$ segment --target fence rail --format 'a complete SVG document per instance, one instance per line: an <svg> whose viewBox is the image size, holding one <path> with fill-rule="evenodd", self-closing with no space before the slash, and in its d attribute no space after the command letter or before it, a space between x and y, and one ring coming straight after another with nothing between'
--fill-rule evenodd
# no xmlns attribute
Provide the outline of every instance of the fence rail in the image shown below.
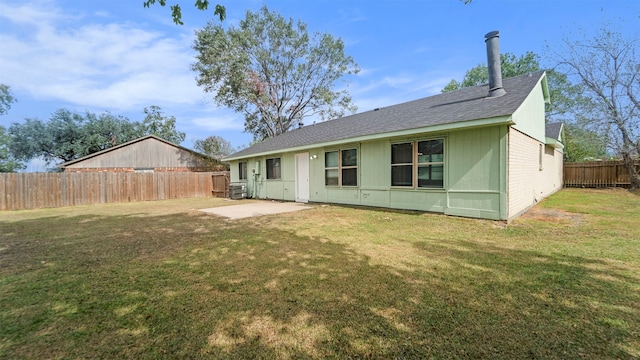
<svg viewBox="0 0 640 360"><path fill-rule="evenodd" d="M229 190L215 188L222 182L215 179L221 176L228 177L228 173L222 172L167 172L145 173L120 173L97 172L93 173L0 173L0 210L16 210L104 203L127 202L197 197L226 196Z"/></svg>
<svg viewBox="0 0 640 360"><path fill-rule="evenodd" d="M631 184L629 173L621 161L593 161L595 162L564 163L564 187L588 187L592 188L605 187L629 187ZM635 166L640 168L640 161L636 161Z"/></svg>

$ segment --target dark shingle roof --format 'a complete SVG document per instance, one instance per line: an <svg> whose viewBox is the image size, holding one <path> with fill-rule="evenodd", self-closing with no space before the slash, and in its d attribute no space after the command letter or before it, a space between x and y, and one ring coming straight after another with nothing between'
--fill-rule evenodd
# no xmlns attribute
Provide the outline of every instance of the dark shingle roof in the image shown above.
<svg viewBox="0 0 640 360"><path fill-rule="evenodd" d="M372 135L412 129L509 115L513 114L531 92L543 75L543 70L533 73L503 80L503 87L507 91L506 95L495 98L487 98L488 84L471 87L382 108L302 127L264 141L235 153L227 158L240 158L267 152L273 152L296 147L305 146Z"/></svg>
<svg viewBox="0 0 640 360"><path fill-rule="evenodd" d="M546 124L545 129L545 136L557 140L560 138L560 133L562 129L563 123L559 122L561 123L552 123Z"/></svg>

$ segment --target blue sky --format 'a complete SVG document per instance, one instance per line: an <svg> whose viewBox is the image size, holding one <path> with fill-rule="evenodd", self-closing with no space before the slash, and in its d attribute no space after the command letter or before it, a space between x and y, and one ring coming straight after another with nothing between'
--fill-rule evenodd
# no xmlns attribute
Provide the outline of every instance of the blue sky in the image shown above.
<svg viewBox="0 0 640 360"><path fill-rule="evenodd" d="M63 108L78 112L112 112L138 122L144 118L143 108L153 105L160 106L165 114L176 116L178 129L188 134L183 146L192 147L193 141L212 135L222 136L236 147L250 143L251 136L243 132L243 115L216 106L195 83L196 74L192 72L194 32L210 21L218 21L212 11L199 11L192 6L193 0L168 0L168 4L181 3L185 26L174 25L168 7L143 8L141 0L84 1L80 0L0 0L0 83L9 85L18 101L5 116L0 116L0 125L7 127L26 118L48 119L55 110ZM347 54L352 55L362 71L345 79L359 112L436 94L453 78L461 79L467 69L487 61L483 35L492 30L500 30L500 51L520 55L529 50L544 56L546 46L559 46L559 38L582 32L591 33L606 23L624 33L640 33L640 0L572 0L507 1L475 0L468 6L457 0L424 1L342 0L260 0L211 1L228 7L224 26L237 25L248 9L256 11L264 4L286 17L304 21L311 32L329 33L344 40ZM33 161L29 171L44 171L44 165ZM543 65L552 66L551 61L543 60Z"/></svg>

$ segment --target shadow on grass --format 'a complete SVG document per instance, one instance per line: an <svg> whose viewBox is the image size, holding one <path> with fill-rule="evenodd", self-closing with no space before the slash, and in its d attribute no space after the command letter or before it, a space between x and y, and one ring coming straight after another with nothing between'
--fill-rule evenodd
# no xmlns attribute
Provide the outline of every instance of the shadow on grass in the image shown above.
<svg viewBox="0 0 640 360"><path fill-rule="evenodd" d="M446 266L435 268L412 266L412 271L371 264L368 258L342 244L267 227L269 220L226 222L206 215L182 214L167 216L85 216L35 219L0 225L0 357L155 358L159 357L204 358L428 358L624 358L638 356L639 346L635 329L640 321L638 279L623 275L625 271L603 261L567 256L553 256L462 241L430 240L415 244L415 251L427 258L439 258Z"/></svg>
<svg viewBox="0 0 640 360"><path fill-rule="evenodd" d="M453 306L471 314L480 321L472 321L470 326L457 335L473 343L481 339L498 348L521 349L518 358L529 355L533 358L573 358L577 357L598 358L636 358L640 350L636 329L640 318L640 282L638 278L628 275L627 269L623 263L558 254L541 254L535 251L511 249L468 241L454 241L438 240L431 242L422 242L415 245L427 256L446 254L446 262L455 270L443 276L443 282L456 281L445 286L451 293Z"/></svg>

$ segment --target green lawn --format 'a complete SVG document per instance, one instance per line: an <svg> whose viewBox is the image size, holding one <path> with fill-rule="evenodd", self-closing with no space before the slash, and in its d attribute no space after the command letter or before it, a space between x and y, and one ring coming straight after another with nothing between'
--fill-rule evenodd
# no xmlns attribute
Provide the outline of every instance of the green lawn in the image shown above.
<svg viewBox="0 0 640 360"><path fill-rule="evenodd" d="M193 210L230 203L212 198L89 206L0 213L0 358L349 358L590 358L640 358L640 196L623 190L566 190L553 195L531 213L509 224L421 213L316 205L312 210L228 222Z"/></svg>

